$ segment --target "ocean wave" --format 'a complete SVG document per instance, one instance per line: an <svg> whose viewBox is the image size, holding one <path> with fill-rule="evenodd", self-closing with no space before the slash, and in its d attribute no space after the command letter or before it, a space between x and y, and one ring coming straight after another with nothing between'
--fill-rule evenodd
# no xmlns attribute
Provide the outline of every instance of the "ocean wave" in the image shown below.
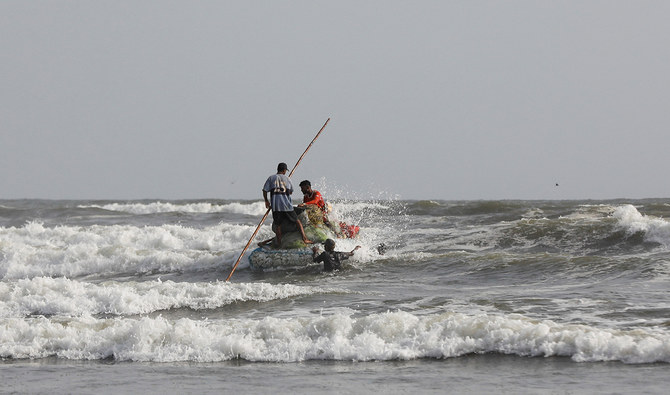
<svg viewBox="0 0 670 395"><path fill-rule="evenodd" d="M79 208L98 208L110 211L124 212L138 215L164 213L176 212L187 213L221 213L225 212L230 213L261 216L265 213L266 209L263 202L256 202L247 204L235 202L226 204L215 204L207 202L187 203L154 202L150 203L113 203L101 205L80 205Z"/></svg>
<svg viewBox="0 0 670 395"><path fill-rule="evenodd" d="M8 280L46 276L57 277L108 276L117 274L153 274L200 271L233 264L256 227L255 225L243 225L223 223L203 228L196 228L175 224L151 226L117 225L61 226L49 227L38 221L32 221L20 227L0 228L0 278ZM389 232L389 228L366 228L356 240L343 239L339 242L340 248L352 249L357 245L363 246L357 257L366 260L373 260L378 254L374 253L382 235ZM255 240L262 240L272 236L270 221L262 227ZM248 267L247 255L242 259L240 268Z"/></svg>
<svg viewBox="0 0 670 395"><path fill-rule="evenodd" d="M656 243L666 246L670 246L670 222L661 218L652 217L641 214L635 206L631 205L623 205L615 209L612 215L618 222L618 227L624 230L627 237L632 237L642 232L644 241Z"/></svg>
<svg viewBox="0 0 670 395"><path fill-rule="evenodd" d="M540 211L528 212L524 216L508 221L502 221L487 225L477 224L450 230L450 242L465 249L472 250L500 249L513 251L546 252L567 252L579 255L618 253L636 253L658 247L659 244L666 247L670 245L670 222L660 218L643 215L633 205L582 205L574 211L558 216L542 216Z"/></svg>
<svg viewBox="0 0 670 395"><path fill-rule="evenodd" d="M479 201L445 201L421 200L408 203L407 210L409 214L414 215L447 216L470 216L485 215L494 216L498 218L502 216L518 216L522 211L528 208L527 202L508 201L504 200L498 201L489 201L485 200Z"/></svg>
<svg viewBox="0 0 670 395"><path fill-rule="evenodd" d="M64 278L40 277L0 283L0 317L6 318L36 315L79 316L105 314L124 315L136 315L174 309L186 308L194 310L215 309L235 303L252 301L261 302L334 291L315 287L285 284L249 283L234 284L226 282L190 283L157 280L149 282L120 282L112 281L99 284L86 283Z"/></svg>
<svg viewBox="0 0 670 395"><path fill-rule="evenodd" d="M355 317L350 312L298 318L233 319L196 321L186 318L171 320L165 317L117 318L98 319L91 316L57 319L41 317L0 319L0 326L6 329L0 335L0 356L4 358L41 358L52 356L69 359L94 360L112 358L117 361L144 361L167 362L184 361L209 362L239 359L250 361L293 362L309 360L382 361L424 358L449 358L476 353L495 353L534 357L563 356L579 362L594 361L619 361L627 363L670 362L670 337L666 334L640 329L632 330L600 329L585 325L562 324L547 320L538 322L519 315L501 315L446 313L421 316L399 311Z"/></svg>
<svg viewBox="0 0 670 395"><path fill-rule="evenodd" d="M391 208L389 205L382 204L374 202L351 201L349 202L331 202L333 203L331 207L335 215L350 215L354 213L368 212L381 213L380 215L388 215Z"/></svg>
<svg viewBox="0 0 670 395"><path fill-rule="evenodd" d="M162 202L158 201L149 203L140 202L124 203L111 203L99 205L79 205L78 208L82 209L95 208L110 211L141 215L178 212L181 213L201 213L205 214L218 213L230 213L257 216L262 216L267 210L264 203L260 201L248 203L233 202L224 204L217 204L209 202L177 203L178 202ZM375 210L389 210L389 206L381 203L361 201L332 201L333 207L336 212L343 215L357 212Z"/></svg>
<svg viewBox="0 0 670 395"><path fill-rule="evenodd" d="M93 274L132 273L155 273L196 270L232 262L252 233L254 226L221 223L215 226L199 229L178 225L146 226L119 225L67 226L48 227L39 222L31 222L19 228L0 228L0 278L11 279L45 276L60 277L74 277Z"/></svg>

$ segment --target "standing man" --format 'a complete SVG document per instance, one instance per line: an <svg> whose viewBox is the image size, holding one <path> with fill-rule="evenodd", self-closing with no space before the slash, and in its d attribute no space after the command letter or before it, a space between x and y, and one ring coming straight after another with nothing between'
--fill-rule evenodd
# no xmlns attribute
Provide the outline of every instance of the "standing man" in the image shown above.
<svg viewBox="0 0 670 395"><path fill-rule="evenodd" d="M277 173L270 176L266 181L262 190L266 208L272 209L273 219L273 229L276 235L276 245L281 247L282 232L288 232L294 230L296 225L300 232L303 240L307 245L312 243L306 236L302 224L299 220L292 204L291 196L293 189L290 179L286 174L287 170L287 164L282 162L278 164ZM268 193L270 193L270 200L268 200Z"/></svg>

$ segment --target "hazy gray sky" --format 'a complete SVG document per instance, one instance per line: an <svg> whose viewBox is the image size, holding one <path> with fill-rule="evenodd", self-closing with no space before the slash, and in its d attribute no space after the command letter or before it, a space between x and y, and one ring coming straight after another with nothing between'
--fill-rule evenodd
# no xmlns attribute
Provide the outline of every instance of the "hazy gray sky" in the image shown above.
<svg viewBox="0 0 670 395"><path fill-rule="evenodd" d="M0 198L76 198L123 199L146 198L260 198L262 185L281 160L292 166L328 117L333 118L293 176L296 183L305 178L316 181L316 187L364 198L385 194L407 199L544 199L670 197L670 130L670 1L314 1L3 1L0 9Z"/></svg>

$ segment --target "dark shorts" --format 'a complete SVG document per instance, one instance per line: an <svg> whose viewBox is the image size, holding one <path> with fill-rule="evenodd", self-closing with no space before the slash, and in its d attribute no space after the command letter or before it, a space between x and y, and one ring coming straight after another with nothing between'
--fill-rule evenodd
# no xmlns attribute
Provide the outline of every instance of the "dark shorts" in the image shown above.
<svg viewBox="0 0 670 395"><path fill-rule="evenodd" d="M296 211L272 211L273 219L273 228L276 226L281 226L282 232L291 232L297 230L297 225L298 217Z"/></svg>

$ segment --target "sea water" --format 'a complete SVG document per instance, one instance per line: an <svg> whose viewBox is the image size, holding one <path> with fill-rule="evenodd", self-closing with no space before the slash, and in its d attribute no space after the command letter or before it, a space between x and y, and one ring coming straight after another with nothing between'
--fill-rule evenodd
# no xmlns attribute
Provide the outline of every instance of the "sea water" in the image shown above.
<svg viewBox="0 0 670 395"><path fill-rule="evenodd" d="M670 358L670 200L558 201L410 201L382 200L334 200L332 217L362 227L358 239L338 239L336 250L347 251L361 245L342 271L325 274L319 267L252 272L245 254L230 281L224 281L266 209L261 201L206 200L188 201L94 201L0 200L0 376L4 392L114 393L118 391L219 393L223 391L329 393L402 392L615 393L662 393L666 387ZM257 241L271 237L270 220L262 225ZM376 248L383 243L387 250L381 256Z"/></svg>

